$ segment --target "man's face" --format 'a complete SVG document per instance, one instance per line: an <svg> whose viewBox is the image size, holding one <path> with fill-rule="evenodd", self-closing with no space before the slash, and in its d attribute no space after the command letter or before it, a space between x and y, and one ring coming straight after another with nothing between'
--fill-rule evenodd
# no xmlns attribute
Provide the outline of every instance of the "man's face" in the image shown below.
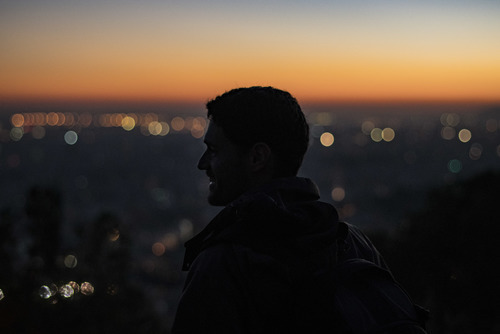
<svg viewBox="0 0 500 334"><path fill-rule="evenodd" d="M210 180L209 189L208 201L211 205L220 206L228 204L249 188L248 155L240 148L229 140L225 135L222 129L213 122L210 122L204 141L207 147L198 164L199 170L205 170Z"/></svg>

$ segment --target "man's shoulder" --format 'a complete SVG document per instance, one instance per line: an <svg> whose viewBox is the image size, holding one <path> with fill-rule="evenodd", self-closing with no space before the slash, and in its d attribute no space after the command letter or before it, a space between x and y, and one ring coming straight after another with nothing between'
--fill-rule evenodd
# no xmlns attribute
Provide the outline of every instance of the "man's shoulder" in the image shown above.
<svg viewBox="0 0 500 334"><path fill-rule="evenodd" d="M275 266L279 265L278 261L275 257L260 251L254 249L254 248L244 244L236 242L220 242L212 245L201 251L192 265L198 267L205 266L211 269L218 267L245 268L250 267L262 267Z"/></svg>
<svg viewBox="0 0 500 334"><path fill-rule="evenodd" d="M342 260L357 258L366 260L372 262L381 267L388 268L382 256L370 239L357 227L351 224L344 222L340 222L338 230L338 239L337 243L338 245L339 259Z"/></svg>

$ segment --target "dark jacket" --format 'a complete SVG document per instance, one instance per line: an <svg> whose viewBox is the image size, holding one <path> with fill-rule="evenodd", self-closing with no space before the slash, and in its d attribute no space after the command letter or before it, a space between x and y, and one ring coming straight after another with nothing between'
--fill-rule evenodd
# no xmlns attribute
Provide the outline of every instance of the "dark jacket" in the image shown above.
<svg viewBox="0 0 500 334"><path fill-rule="evenodd" d="M338 214L333 206L319 201L319 193L315 184L308 179L295 177L275 180L266 186L243 195L223 209L199 234L187 242L183 269L189 271L174 323L173 333L335 333L335 321L332 317L331 301L332 283L328 274L337 261L337 244ZM352 258L363 258L386 267L380 255L368 239L355 227L349 225L349 231L346 241L346 248L343 257Z"/></svg>

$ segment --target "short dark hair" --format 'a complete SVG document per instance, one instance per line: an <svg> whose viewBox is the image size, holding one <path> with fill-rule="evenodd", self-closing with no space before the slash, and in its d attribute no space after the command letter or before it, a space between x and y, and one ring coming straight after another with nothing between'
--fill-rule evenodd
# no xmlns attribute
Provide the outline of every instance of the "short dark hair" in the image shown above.
<svg viewBox="0 0 500 334"><path fill-rule="evenodd" d="M236 88L221 95L206 103L208 118L222 128L226 136L235 144L245 149L250 149L255 143L263 142L268 145L276 158L275 177L295 176L301 166L303 157L307 150L309 142L309 127L300 106L295 98L288 92L271 87L254 86L246 88Z"/></svg>

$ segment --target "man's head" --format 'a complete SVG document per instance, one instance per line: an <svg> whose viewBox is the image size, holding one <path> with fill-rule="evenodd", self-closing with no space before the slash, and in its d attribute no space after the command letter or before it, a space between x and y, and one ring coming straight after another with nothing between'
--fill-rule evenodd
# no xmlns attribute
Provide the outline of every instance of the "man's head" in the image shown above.
<svg viewBox="0 0 500 334"><path fill-rule="evenodd" d="M205 138L207 150L200 160L198 167L206 171L211 179L209 202L214 205L225 205L250 188L273 178L295 176L300 167L309 142L309 128L301 109L296 100L287 92L270 87L252 87L235 89L221 95L207 103L207 108L210 125Z"/></svg>

